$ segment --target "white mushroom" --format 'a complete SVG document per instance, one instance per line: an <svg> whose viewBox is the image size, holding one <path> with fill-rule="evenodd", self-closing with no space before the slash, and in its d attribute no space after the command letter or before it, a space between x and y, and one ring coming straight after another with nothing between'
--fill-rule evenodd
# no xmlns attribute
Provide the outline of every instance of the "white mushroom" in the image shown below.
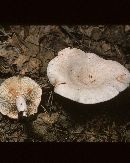
<svg viewBox="0 0 130 163"><path fill-rule="evenodd" d="M130 74L128 70L118 62L110 60L106 60L100 57L93 53L86 53L79 49L73 48L74 49L66 48L58 52L58 56L51 60L48 65L47 72L48 77L50 82L55 88L54 87L54 92L62 96L70 99L77 102L85 104L91 104L103 102L111 99L118 95L121 91L125 90L129 85L130 81Z"/></svg>
<svg viewBox="0 0 130 163"><path fill-rule="evenodd" d="M39 105L41 100L42 90L38 84L35 81L28 77L12 77L7 79L1 84L0 89L0 111L3 115L7 115L8 117L16 119L18 118L18 114L19 112L23 112L23 116L31 115L37 113L37 109Z"/></svg>

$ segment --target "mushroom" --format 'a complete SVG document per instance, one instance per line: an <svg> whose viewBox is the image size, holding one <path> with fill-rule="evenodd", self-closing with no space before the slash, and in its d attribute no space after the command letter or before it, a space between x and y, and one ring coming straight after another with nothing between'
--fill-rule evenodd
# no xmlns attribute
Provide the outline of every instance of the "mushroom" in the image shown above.
<svg viewBox="0 0 130 163"><path fill-rule="evenodd" d="M48 65L47 70L47 75L51 84L54 86L54 92L62 96L77 102L84 104L93 104L103 102L111 99L118 95L121 91L125 90L129 85L130 81L130 74L128 70L118 62L110 60L106 60L100 57L93 53L86 53L83 51L79 49L73 48L65 48L58 53L58 56L51 60Z"/></svg>
<svg viewBox="0 0 130 163"><path fill-rule="evenodd" d="M18 119L18 115L21 111L23 114L23 116L28 116L37 113L37 109L39 105L41 100L42 90L38 84L33 80L31 78L27 77L14 76L5 80L1 85L0 88L0 111L3 115L7 115L9 117L14 119Z"/></svg>

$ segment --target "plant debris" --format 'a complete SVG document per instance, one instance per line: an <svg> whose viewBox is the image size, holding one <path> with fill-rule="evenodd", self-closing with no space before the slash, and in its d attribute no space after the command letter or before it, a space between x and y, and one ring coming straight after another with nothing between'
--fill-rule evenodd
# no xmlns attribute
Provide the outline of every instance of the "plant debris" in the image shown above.
<svg viewBox="0 0 130 163"><path fill-rule="evenodd" d="M123 101L115 102L115 108L108 107L104 104L102 109L96 110L88 109L87 114L81 111L79 112L76 105L72 107L69 102L67 104L61 101L60 98L55 95L52 87L48 80L46 71L49 61L55 57L59 51L67 47L78 48L86 52L95 53L105 59L110 59L120 63L130 70L130 25L75 25L71 26L61 25L63 26L49 25L31 25L27 26L21 25L13 26L0 26L0 84L7 78L18 75L25 75L33 79L42 86L43 92L42 99L38 109L38 113L34 116L23 122L20 122L16 120L12 120L7 117L0 114L0 142L23 142L27 141L36 142L53 142L51 141L60 142L126 142L130 141L129 127L130 117L129 101L130 97L130 93L128 90L128 95L124 97Z"/></svg>

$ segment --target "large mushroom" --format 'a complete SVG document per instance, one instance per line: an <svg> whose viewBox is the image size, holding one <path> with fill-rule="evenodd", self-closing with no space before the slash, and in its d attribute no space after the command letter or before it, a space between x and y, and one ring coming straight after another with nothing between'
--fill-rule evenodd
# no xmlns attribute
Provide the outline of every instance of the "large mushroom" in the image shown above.
<svg viewBox="0 0 130 163"><path fill-rule="evenodd" d="M129 85L130 81L130 74L128 70L118 62L110 60L106 60L100 57L93 53L86 53L79 49L73 48L65 48L58 53L58 56L51 60L48 65L47 70L47 74L50 82L54 87L54 92L62 96L77 102L85 104L93 104L103 102L111 99L118 95L121 91L125 90Z"/></svg>
<svg viewBox="0 0 130 163"><path fill-rule="evenodd" d="M23 116L29 116L34 114L37 113L37 109L39 105L41 100L42 90L38 84L35 81L28 77L15 77L17 76L6 79L1 85L0 88L0 112L4 115L6 115L11 118L16 119L18 118L18 115L21 111L23 114Z"/></svg>

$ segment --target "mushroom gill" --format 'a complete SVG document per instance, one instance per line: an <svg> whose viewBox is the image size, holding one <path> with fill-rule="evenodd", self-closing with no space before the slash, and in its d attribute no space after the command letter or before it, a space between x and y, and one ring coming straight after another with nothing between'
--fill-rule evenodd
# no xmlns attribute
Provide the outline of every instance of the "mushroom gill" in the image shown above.
<svg viewBox="0 0 130 163"><path fill-rule="evenodd" d="M0 88L0 112L4 115L6 115L11 118L16 119L18 118L18 114L19 112L23 112L23 116L29 116L36 113L41 100L42 90L38 84L35 81L28 77L23 77L15 76L5 80L1 85Z"/></svg>

